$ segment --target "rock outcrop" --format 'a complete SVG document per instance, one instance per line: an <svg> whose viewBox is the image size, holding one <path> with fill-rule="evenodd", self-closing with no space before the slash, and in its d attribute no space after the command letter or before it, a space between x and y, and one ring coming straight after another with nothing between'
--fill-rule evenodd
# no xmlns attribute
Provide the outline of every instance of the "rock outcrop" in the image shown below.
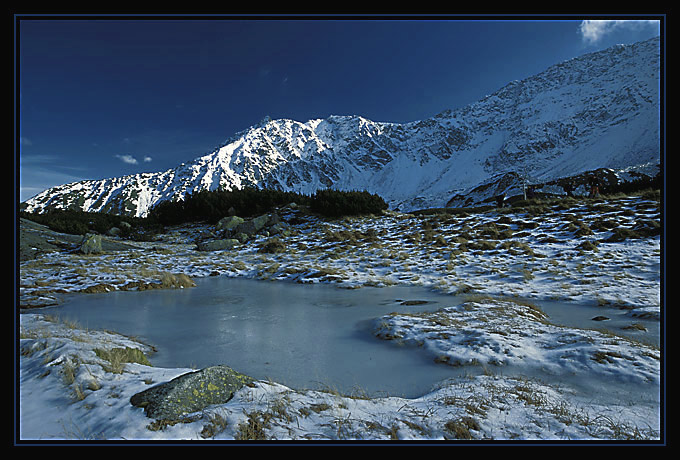
<svg viewBox="0 0 680 460"><path fill-rule="evenodd" d="M101 235L93 234L88 234L83 237L82 243L80 247L80 251L84 254L98 254L102 253L102 240Z"/></svg>
<svg viewBox="0 0 680 460"><path fill-rule="evenodd" d="M265 236L281 235L286 236L290 233L289 225L285 222L275 213L266 214L247 220L237 216L231 216L221 219L216 225L215 230L221 237L205 240L197 243L197 249L200 251L218 251L231 249L250 240L259 234Z"/></svg>
<svg viewBox="0 0 680 460"><path fill-rule="evenodd" d="M220 365L205 368L201 370L184 374L169 381L155 386L134 395L130 398L130 402L133 406L143 408L147 416L154 419L171 420L177 420L187 415L201 410L213 404L223 404L229 401L238 390L254 381L252 378L237 372L227 366Z"/></svg>

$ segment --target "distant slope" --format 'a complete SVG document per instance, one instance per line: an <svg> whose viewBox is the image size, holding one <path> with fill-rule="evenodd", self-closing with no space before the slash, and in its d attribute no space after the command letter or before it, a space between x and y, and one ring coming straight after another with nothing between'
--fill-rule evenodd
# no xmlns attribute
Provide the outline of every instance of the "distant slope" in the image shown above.
<svg viewBox="0 0 680 460"><path fill-rule="evenodd" d="M47 190L26 201L26 210L40 212L53 208L71 208L144 216L154 204L167 199L182 199L186 194L205 189L255 187L310 193L320 188L364 189L382 196L394 208L405 210L480 203L501 192L517 193L525 182L544 184L605 167L623 175L630 171L654 175L660 165L660 42L658 38L630 45L620 45L563 62L523 81L514 81L474 104L455 110L448 110L428 119L404 124L374 122L359 116L336 116L303 122L288 120L267 120L235 135L214 152L167 171L67 184Z"/></svg>

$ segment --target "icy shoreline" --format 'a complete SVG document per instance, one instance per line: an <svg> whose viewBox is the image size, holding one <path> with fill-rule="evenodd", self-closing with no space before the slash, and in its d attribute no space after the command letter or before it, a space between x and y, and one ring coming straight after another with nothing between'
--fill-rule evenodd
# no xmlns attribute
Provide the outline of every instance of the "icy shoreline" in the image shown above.
<svg viewBox="0 0 680 460"><path fill-rule="evenodd" d="M160 425L128 402L133 394L192 370L156 368L136 363L126 363L121 373L110 372L108 364L94 350L98 348L132 347L150 353L149 347L114 333L84 330L39 314L21 314L20 417L19 438L23 441L107 441L210 440L235 442L250 439L285 441L292 440L391 440L437 442L466 439L486 442L502 440L542 441L658 440L660 435L659 383L654 374L658 372L658 361L643 348L607 345L614 353L601 348L602 343L588 343L598 334L588 333L574 349L557 339L546 348L583 356L567 358L571 364L583 368L575 371L594 381L608 379L618 391L604 395L585 392L568 383L552 384L531 377L505 376L502 369L495 374L465 377L443 382L440 389L417 398L367 398L341 395L334 392L295 390L274 382L260 381L241 390L226 404L212 406L196 414L190 414L180 423ZM557 365L551 356L539 358L545 366ZM429 347L442 341L422 335ZM595 361L598 354L610 360ZM531 348L523 347L524 353L531 353ZM451 350L460 348L449 342Z"/></svg>
<svg viewBox="0 0 680 460"><path fill-rule="evenodd" d="M210 408L191 420L153 431L146 427L153 421L129 404L129 396L151 384L168 380L191 369L160 369L128 362L122 375L106 371L92 349L104 343L146 348L114 333L87 331L45 319L41 314L20 315L20 428L17 440L237 440L245 437L284 440L422 440L436 442L453 439L494 440L659 440L663 429L661 388L663 356L658 348L596 331L554 327L516 302L500 303L492 297L561 299L596 305L614 306L626 311L634 325L637 317L661 319L660 292L660 237L613 240L614 227L632 229L646 221L660 221L659 201L634 197L542 207L540 214L535 210L499 210L477 215L414 216L391 213L381 217L323 221L291 211L301 221L290 236L281 239L287 250L273 254L258 251L266 239L230 251L203 253L195 251L195 242L211 230L205 226L178 227L152 244L129 251L90 256L54 252L21 264L20 296L24 304L48 303L67 293L105 285L116 288L132 281L156 279L163 271L197 277L213 275L300 282L327 282L350 288L399 284L421 284L441 291L472 296L464 310L441 311L437 317L393 316L384 318L379 333L388 338L427 347L446 366L474 360L493 366L497 373L452 381L437 391L415 399L393 398L364 399L325 392L294 390L273 382L257 382L254 387L244 388L227 404ZM579 375L594 375L621 388L647 391L633 399L615 394L603 404L567 381ZM527 365L566 375L563 385L503 375L502 365ZM74 379L65 384L64 368ZM459 330L449 325L457 321L465 324Z"/></svg>

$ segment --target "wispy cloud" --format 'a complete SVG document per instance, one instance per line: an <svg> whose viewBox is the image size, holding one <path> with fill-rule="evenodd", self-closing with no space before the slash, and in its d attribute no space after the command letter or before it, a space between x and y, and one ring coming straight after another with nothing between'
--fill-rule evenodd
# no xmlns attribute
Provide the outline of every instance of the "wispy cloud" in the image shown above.
<svg viewBox="0 0 680 460"><path fill-rule="evenodd" d="M129 154L124 154L126 155L114 155L123 162L127 164L136 165L140 163L138 159L133 156ZM142 161L145 163L149 163L153 161L152 157L151 157L147 155L143 157Z"/></svg>
<svg viewBox="0 0 680 460"><path fill-rule="evenodd" d="M633 31L637 31L647 27L658 26L659 20L583 20L579 27L579 33L584 41L589 44L594 44L598 42L605 36L617 30L626 29Z"/></svg>
<svg viewBox="0 0 680 460"><path fill-rule="evenodd" d="M120 159L122 161L127 164L131 164L133 165L138 164L138 160L131 155L127 154L125 155L116 155L116 157Z"/></svg>

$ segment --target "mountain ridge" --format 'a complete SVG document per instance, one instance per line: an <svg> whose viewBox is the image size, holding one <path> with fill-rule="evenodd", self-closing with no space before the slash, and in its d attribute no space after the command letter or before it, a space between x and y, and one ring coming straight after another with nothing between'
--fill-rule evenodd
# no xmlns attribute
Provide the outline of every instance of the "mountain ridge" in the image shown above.
<svg viewBox="0 0 680 460"><path fill-rule="evenodd" d="M660 37L637 43L616 46L567 60L525 79L513 81L476 102L455 110L446 110L430 118L404 123L376 122L358 115L337 115L301 122L289 119L265 120L232 136L213 151L170 170L64 184L45 191L26 201L26 211L39 212L58 207L144 216L152 206L166 199L182 199L187 193L220 188L232 189L250 186L310 194L323 187L344 190L364 189L382 196L393 209L410 210L418 208L468 205L485 202L500 192L516 193L527 183L544 184L606 168L625 178L629 170L652 176L660 169Z"/></svg>

